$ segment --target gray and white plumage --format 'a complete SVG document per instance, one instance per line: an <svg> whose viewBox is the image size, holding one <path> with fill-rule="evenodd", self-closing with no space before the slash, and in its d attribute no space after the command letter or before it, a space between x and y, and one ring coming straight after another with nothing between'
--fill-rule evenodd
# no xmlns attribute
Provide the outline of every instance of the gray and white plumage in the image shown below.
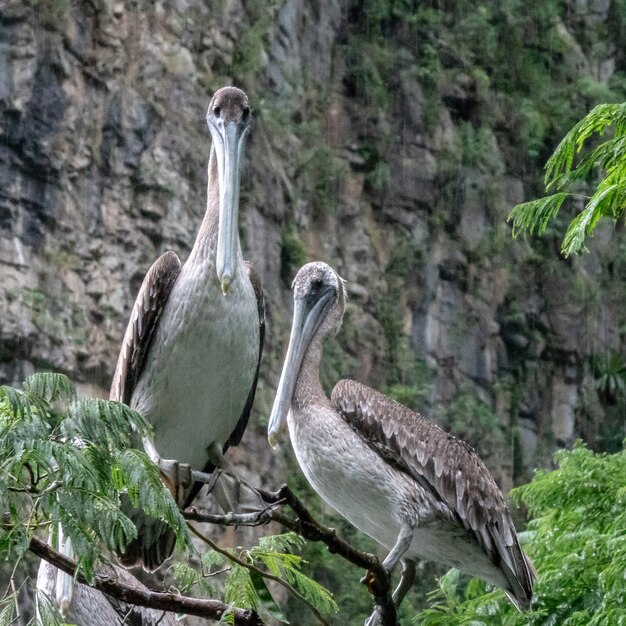
<svg viewBox="0 0 626 626"><path fill-rule="evenodd" d="M69 607L63 622L80 626L176 626L180 623L176 619L174 614L157 610L134 606L122 602L86 585L76 583L73 590L74 598ZM54 606L57 593L58 577L59 570L43 559L39 568L37 580L37 591L38 623L45 626L41 617L43 613L41 603L47 601L49 605ZM101 572L124 583L128 584L143 590L148 590L145 586L127 572L121 568L106 567Z"/></svg>
<svg viewBox="0 0 626 626"><path fill-rule="evenodd" d="M246 93L232 86L217 91L208 107L207 120L213 139L208 170L207 208L193 248L186 263L182 265L174 252L165 252L151 267L145 278L131 313L111 387L110 398L127 404L150 421L154 429L154 441L143 441L147 452L161 467L163 478L180 505L185 507L197 493L199 486L182 485L178 474L182 465L209 472L223 463L221 456L229 446L238 444L246 427L254 398L264 337L264 302L259 278L251 265L243 261L238 232L238 218L240 161L250 123L250 109ZM122 557L125 566L141 561L146 569L155 569L170 555L174 547L174 535L165 524L125 505L138 528L139 536Z"/></svg>
<svg viewBox="0 0 626 626"><path fill-rule="evenodd" d="M460 570L503 588L513 603L522 610L529 608L535 571L519 544L505 499L483 462L472 448L413 411L363 384L348 380L337 382L329 401L318 380L323 340L337 332L341 325L347 294L345 283L327 264L317 262L305 265L293 280L294 316L289 345L269 425L268 437L272 446L286 422L297 459L304 474L317 493L352 524L391 551L383 564L391 569L401 560L403 564L403 580L393 596L399 604L411 581L416 559L432 560Z"/></svg>

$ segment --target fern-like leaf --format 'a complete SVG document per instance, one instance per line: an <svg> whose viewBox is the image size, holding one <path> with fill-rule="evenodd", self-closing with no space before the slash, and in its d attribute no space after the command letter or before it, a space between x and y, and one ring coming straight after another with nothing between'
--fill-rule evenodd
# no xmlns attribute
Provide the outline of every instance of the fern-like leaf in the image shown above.
<svg viewBox="0 0 626 626"><path fill-rule="evenodd" d="M175 562L169 569L176 583L178 589L183 593L189 593L191 589L196 589L203 597L210 597L215 595L215 589L201 573L184 562Z"/></svg>
<svg viewBox="0 0 626 626"><path fill-rule="evenodd" d="M626 103L621 104L602 104L598 105L569 131L560 143L546 165L545 183L547 188L553 185L561 174L572 169L575 154L579 152L586 141L595 133L602 135L608 126L615 125L617 134L621 135L626 127Z"/></svg>
<svg viewBox="0 0 626 626"><path fill-rule="evenodd" d="M36 593L36 607L38 618L38 623L47 626L63 626L63 620L56 607L56 603L45 593L41 590L38 589Z"/></svg>
<svg viewBox="0 0 626 626"><path fill-rule="evenodd" d="M269 572L276 576L282 577L290 584L308 601L324 613L338 612L338 607L331 594L327 589L303 573L301 569L304 559L291 551L302 549L305 542L301 536L291 532L279 535L262 537L259 541L259 545L250 550L249 554L252 559L262 562Z"/></svg>
<svg viewBox="0 0 626 626"><path fill-rule="evenodd" d="M536 200L517 205L512 210L509 217L513 222L513 235L517 236L522 231L544 233L549 221L555 218L568 192L576 191L597 172L603 177L584 209L570 224L563 241L561 251L566 256L584 249L584 240L591 236L600 218L621 219L626 213L626 103L598 105L572 128L562 140L546 164L545 186L547 190L554 188L564 191ZM614 128L614 137L599 144L576 163L576 156L591 137L595 134L603 135L608 127Z"/></svg>
<svg viewBox="0 0 626 626"><path fill-rule="evenodd" d="M290 584L309 602L323 613L328 614L339 610L331 592L301 571L301 566L304 562L301 557L297 555L274 552L266 552L255 548L250 552L265 565L270 572L285 579Z"/></svg>
<svg viewBox="0 0 626 626"><path fill-rule="evenodd" d="M36 373L26 378L23 385L24 392L34 395L47 400L49 402L54 402L58 400L73 401L76 397L76 390L74 385L68 377L62 374L46 372L44 373Z"/></svg>
<svg viewBox="0 0 626 626"><path fill-rule="evenodd" d="M591 236L600 218L613 212L613 207L626 206L626 188L622 185L612 185L605 189L600 190L594 196L581 213L570 223L563 240L562 249L563 254L567 256L573 252L577 252L583 249L585 238Z"/></svg>
<svg viewBox="0 0 626 626"><path fill-rule="evenodd" d="M149 435L151 431L149 423L137 413L121 403L93 398L84 398L71 403L67 409L67 416L62 425L62 433L69 440L85 440L107 445L112 448L128 448L132 443L132 434L137 432L137 436Z"/></svg>
<svg viewBox="0 0 626 626"><path fill-rule="evenodd" d="M225 602L239 608L251 608L256 611L260 603L260 599L252 581L249 570L234 563L227 576L225 587Z"/></svg>
<svg viewBox="0 0 626 626"><path fill-rule="evenodd" d="M229 626L234 625L234 612L230 606L222 615L217 625L225 624Z"/></svg>
<svg viewBox="0 0 626 626"><path fill-rule="evenodd" d="M521 232L526 231L532 235L536 230L539 235L544 233L549 223L558 213L564 201L570 194L560 192L540 199L531 201L515 206L510 213L508 220L513 222L513 236L517 237Z"/></svg>
<svg viewBox="0 0 626 626"><path fill-rule="evenodd" d="M222 566L225 560L223 555L214 550L208 550L201 558L202 566L208 571L215 566Z"/></svg>
<svg viewBox="0 0 626 626"><path fill-rule="evenodd" d="M306 543L304 538L294 532L282 533L284 534L263 536L259 540L258 548L263 551L268 552L292 553L301 550Z"/></svg>
<svg viewBox="0 0 626 626"><path fill-rule="evenodd" d="M116 461L122 473L117 475L123 477L123 483L134 507L140 507L150 515L164 520L175 532L179 546L188 551L194 551L188 532L186 522L170 493L163 485L158 467L149 458L145 453L136 449L128 449L116 454Z"/></svg>
<svg viewBox="0 0 626 626"><path fill-rule="evenodd" d="M15 622L15 606L13 601L14 597L10 597L6 605L0 613L0 626L9 626Z"/></svg>

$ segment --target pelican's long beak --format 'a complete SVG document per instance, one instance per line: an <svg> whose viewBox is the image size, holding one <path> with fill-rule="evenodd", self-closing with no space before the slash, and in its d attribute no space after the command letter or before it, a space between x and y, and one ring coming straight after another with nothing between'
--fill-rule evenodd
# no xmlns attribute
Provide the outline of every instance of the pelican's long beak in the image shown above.
<svg viewBox="0 0 626 626"><path fill-rule="evenodd" d="M225 121L221 118L216 118L213 114L209 114L206 119L212 135L218 166L220 196L219 201L219 222L216 267L219 282L225 295L236 276L238 247L238 217L241 158L249 128L249 118L238 123L234 121Z"/></svg>
<svg viewBox="0 0 626 626"><path fill-rule="evenodd" d="M301 367L311 342L323 320L334 303L336 298L336 291L331 287L325 287L314 296L295 300L292 327L288 348L270 418L268 428L268 441L271 447L275 448L279 434L285 430L288 415Z"/></svg>

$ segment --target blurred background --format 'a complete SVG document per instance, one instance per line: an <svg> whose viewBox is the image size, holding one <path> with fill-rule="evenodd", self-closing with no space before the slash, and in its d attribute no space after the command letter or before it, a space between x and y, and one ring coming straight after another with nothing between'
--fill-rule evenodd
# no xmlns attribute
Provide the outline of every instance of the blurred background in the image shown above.
<svg viewBox="0 0 626 626"><path fill-rule="evenodd" d="M609 223L600 225L586 255L565 259L559 255L560 238L577 207L568 205L541 240L512 239L507 217L514 204L543 195L543 165L567 130L597 103L626 100L626 0L467 1L353 0L216 1L4 0L0 8L0 384L17 384L35 370L67 373L83 394L106 396L130 310L146 270L162 251L172 248L185 261L205 209L210 137L204 117L212 93L231 83L247 91L255 118L242 174L240 225L244 254L262 275L268 308L268 330L255 409L241 446L227 453L237 470L256 484L275 489L288 478L317 515L363 547L376 549L334 516L300 480L288 443L271 455L264 434L291 324L291 280L304 261L328 261L348 282L351 297L341 333L325 350L323 380L328 391L344 376L367 383L430 417L477 448L505 492L530 478L535 467L550 467L553 452L581 437L596 451L617 451L626 433L626 236ZM309 573L333 590L346 616L366 615L370 604L354 570L315 546L309 548ZM438 571L427 564L405 611L421 607ZM234 544L253 540L259 529L224 533L222 541ZM294 608L295 624L309 620Z"/></svg>

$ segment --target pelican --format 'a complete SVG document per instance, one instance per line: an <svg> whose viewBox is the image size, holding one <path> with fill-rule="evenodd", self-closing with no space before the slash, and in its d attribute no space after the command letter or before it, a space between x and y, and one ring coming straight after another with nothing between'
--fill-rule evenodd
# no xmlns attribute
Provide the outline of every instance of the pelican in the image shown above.
<svg viewBox="0 0 626 626"><path fill-rule="evenodd" d="M319 371L324 339L337 333L341 325L347 297L346 284L332 268L320 261L303 266L293 280L294 310L290 340L268 427L268 441L275 448L278 435L287 423L294 451L304 475L321 498L359 529L389 550L382 564L390 573L400 561L403 573L392 598L398 607L414 580L416 559L432 560L482 579L503 589L513 604L521 610L529 609L535 570L519 544L505 499L483 462L472 448L413 411L365 385L347 379L336 384L329 401L320 385ZM376 610L365 624L379 624L380 617Z"/></svg>
<svg viewBox="0 0 626 626"><path fill-rule="evenodd" d="M207 208L191 253L184 266L173 251L165 252L148 271L135 302L124 338L111 387L110 398L127 404L150 421L154 430L154 438L144 438L142 443L148 455L160 468L164 481L181 507L189 504L200 488L199 484L191 485L191 468L208 472L225 465L223 454L228 447L239 444L248 421L256 389L264 336L264 301L259 277L250 264L243 262L238 230L240 163L250 125L250 107L246 93L234 87L225 87L214 93L206 117L213 141L208 166ZM142 562L145 569L154 570L172 554L175 541L174 534L165 523L133 509L130 514L138 529L138 537L121 558L126 567Z"/></svg>
<svg viewBox="0 0 626 626"><path fill-rule="evenodd" d="M63 621L78 626L119 626L137 624L144 626L176 626L180 624L172 613L125 604L95 589L80 583L73 585L73 601L65 603L59 600L67 593L64 586L73 578L42 559L37 576L37 623L43 626L48 626L44 619L45 613L41 602L45 602L52 607L58 606L62 614ZM106 574L125 583L146 591L149 589L122 568L117 567L104 569Z"/></svg>

